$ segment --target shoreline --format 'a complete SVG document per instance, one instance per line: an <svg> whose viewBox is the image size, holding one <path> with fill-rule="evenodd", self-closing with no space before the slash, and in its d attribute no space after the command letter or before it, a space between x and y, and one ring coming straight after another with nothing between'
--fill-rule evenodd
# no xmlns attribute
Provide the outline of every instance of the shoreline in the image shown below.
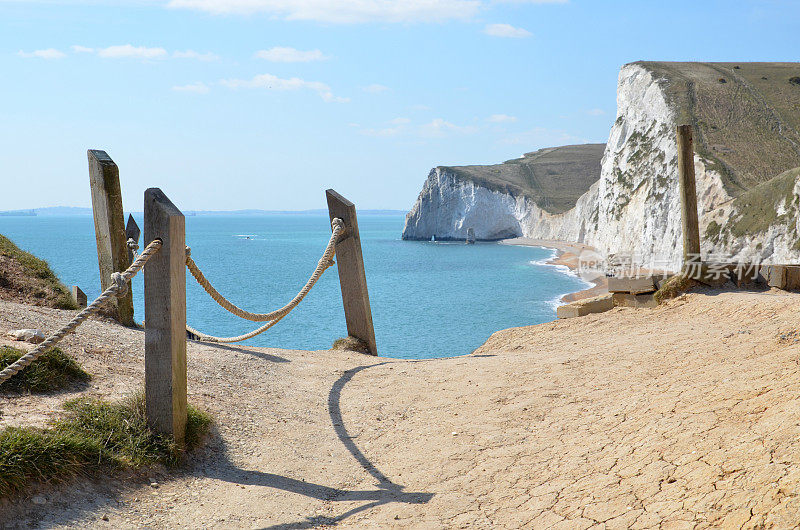
<svg viewBox="0 0 800 530"><path fill-rule="evenodd" d="M582 251L595 251L593 247L584 244L557 240L539 239L522 237L500 240L499 244L507 245L537 247L555 250L557 255L547 261L548 265L564 266L574 272L578 267L578 257ZM606 277L601 277L590 281L593 285L584 289L563 295L559 300L564 304L601 295L608 293L608 281Z"/></svg>

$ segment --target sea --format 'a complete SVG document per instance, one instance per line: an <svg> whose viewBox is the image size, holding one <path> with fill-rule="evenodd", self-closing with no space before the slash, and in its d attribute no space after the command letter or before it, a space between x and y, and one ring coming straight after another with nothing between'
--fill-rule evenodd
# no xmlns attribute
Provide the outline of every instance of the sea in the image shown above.
<svg viewBox="0 0 800 530"><path fill-rule="evenodd" d="M460 356L474 351L495 331L511 327L539 324L556 319L556 308L562 295L586 288L587 284L563 267L545 264L556 252L550 249L483 243L401 241L403 214L360 214L359 224L369 293L379 354L386 357L414 359ZM230 215L199 215L186 217L186 239L196 263L215 287L235 304L254 312L267 312L282 306L296 294L313 271L331 234L327 214ZM93 220L90 215L58 216L0 217L0 231L22 248L49 262L52 269L67 286L78 285L92 301L101 292ZM346 333L337 268L329 268L301 305L269 331L242 343L246 345L309 350L325 350ZM256 328L260 324L244 321L220 308L187 273L187 318L189 325L208 335L237 336ZM144 318L142 274L133 279L135 319L140 322ZM139 226L143 226L141 214L133 214Z"/></svg>

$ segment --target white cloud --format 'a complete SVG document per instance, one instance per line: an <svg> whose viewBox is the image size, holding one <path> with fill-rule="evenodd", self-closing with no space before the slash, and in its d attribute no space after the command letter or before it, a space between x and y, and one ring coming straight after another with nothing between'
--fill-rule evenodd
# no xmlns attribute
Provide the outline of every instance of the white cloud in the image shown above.
<svg viewBox="0 0 800 530"><path fill-rule="evenodd" d="M168 6L174 8L184 8L200 10L214 14L243 14L264 13L289 20L303 20L330 23L390 22L400 23L419 22L437 22L455 19L468 19L475 16L483 4L478 0L293 0L170 0Z"/></svg>
<svg viewBox="0 0 800 530"><path fill-rule="evenodd" d="M518 145L524 145L526 149L532 150L537 148L562 145L586 143L585 139L576 136L562 130L554 130L541 127L537 127L517 134L510 135L500 140L500 143Z"/></svg>
<svg viewBox="0 0 800 530"><path fill-rule="evenodd" d="M193 50L186 50L184 51L177 51L173 52L172 57L181 59L181 58L198 60L201 61L216 61L220 57L215 54L210 52L204 53L200 53Z"/></svg>
<svg viewBox="0 0 800 530"><path fill-rule="evenodd" d="M47 49L37 50L31 52L25 52L21 50L18 53L19 56L29 58L38 58L50 60L55 59L60 59L65 57L67 55L65 53L59 50L52 48Z"/></svg>
<svg viewBox="0 0 800 530"><path fill-rule="evenodd" d="M177 86L173 86L172 90L180 92L189 92L193 93L204 94L209 92L209 87L204 83L199 81L190 84Z"/></svg>
<svg viewBox="0 0 800 530"><path fill-rule="evenodd" d="M504 114L493 114L486 120L492 123L512 123L517 121L516 117Z"/></svg>
<svg viewBox="0 0 800 530"><path fill-rule="evenodd" d="M308 81L295 77L287 79L280 78L271 74L262 74L254 76L251 80L235 79L221 80L220 83L229 88L235 89L244 88L257 89L280 90L284 91L305 89L317 92L322 99L327 102L337 102L341 103L348 102L350 98L345 98L334 96L329 86L325 83L314 81Z"/></svg>
<svg viewBox="0 0 800 530"><path fill-rule="evenodd" d="M388 90L390 89L386 86L379 84L372 84L367 86L363 87L362 91L369 93L380 93Z"/></svg>
<svg viewBox="0 0 800 530"><path fill-rule="evenodd" d="M72 47L71 45L71 50L75 53L94 53L95 50L92 48L79 45L73 45Z"/></svg>
<svg viewBox="0 0 800 530"><path fill-rule="evenodd" d="M131 58L152 59L163 58L167 56L167 52L164 48L156 47L146 47L142 46L136 47L129 44L112 46L97 50L97 55L104 58Z"/></svg>
<svg viewBox="0 0 800 530"><path fill-rule="evenodd" d="M447 133L470 134L477 132L478 128L474 126L458 126L441 118L437 118L421 127L420 131L423 136L434 137L441 137L446 136Z"/></svg>
<svg viewBox="0 0 800 530"><path fill-rule="evenodd" d="M586 114L593 116L600 116L605 114L605 111L599 108L595 108L586 111Z"/></svg>
<svg viewBox="0 0 800 530"><path fill-rule="evenodd" d="M258 58L273 62L293 63L300 62L322 61L329 59L321 51L317 49L305 51L289 47L274 47L267 50L260 50L254 55Z"/></svg>
<svg viewBox="0 0 800 530"><path fill-rule="evenodd" d="M359 132L365 136L378 137L390 137L398 135L402 132L402 128L398 126L399 127L394 127L375 129L364 129Z"/></svg>
<svg viewBox="0 0 800 530"><path fill-rule="evenodd" d="M494 24L489 24L484 28L483 32L488 35L497 37L510 38L524 38L532 36L530 32L522 28L515 27L509 24L499 23Z"/></svg>

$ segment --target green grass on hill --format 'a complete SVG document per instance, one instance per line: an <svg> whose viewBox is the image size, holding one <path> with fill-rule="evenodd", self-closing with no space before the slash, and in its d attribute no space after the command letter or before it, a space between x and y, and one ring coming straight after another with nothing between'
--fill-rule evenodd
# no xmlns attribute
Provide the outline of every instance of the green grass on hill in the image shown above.
<svg viewBox="0 0 800 530"><path fill-rule="evenodd" d="M600 176L601 160L606 144L585 144L542 149L538 151L526 154L520 158L493 165L449 166L441 166L459 177L491 190L531 198L541 208L550 213L562 213L574 207L577 201Z"/></svg>
<svg viewBox="0 0 800 530"><path fill-rule="evenodd" d="M6 381L0 384L0 391L27 392L39 393L57 391L71 386L77 383L89 381L91 377L70 357L57 348L53 348L45 353L29 366ZM20 350L0 345L0 371L19 359L24 354Z"/></svg>
<svg viewBox="0 0 800 530"><path fill-rule="evenodd" d="M6 237L0 234L0 256L9 258L20 266L25 277L21 279L13 274L0 264L0 288L9 291L17 291L29 295L43 303L39 304L62 309L76 309L77 307L67 289L52 271L46 261L42 260L31 254L22 250Z"/></svg>
<svg viewBox="0 0 800 530"><path fill-rule="evenodd" d="M168 438L153 434L146 425L144 399L142 393L119 403L109 403L97 400L79 399L65 403L66 415L46 429L8 427L0 432L0 497L20 491L33 482L60 482L75 476L87 476L122 468L133 468L158 463L174 466L181 461L182 455ZM186 449L190 450L198 445L210 427L211 419L207 414L189 406L186 430Z"/></svg>
<svg viewBox="0 0 800 530"><path fill-rule="evenodd" d="M733 200L734 213L728 221L722 225L715 222L709 223L704 236L715 243L720 241L725 242L731 237L737 238L745 236L764 232L777 223L793 227L795 219L794 214L798 206L794 192L794 188L800 175L800 167L784 172L774 178L747 191Z"/></svg>
<svg viewBox="0 0 800 530"><path fill-rule="evenodd" d="M712 168L721 173L726 190L735 197L793 168L800 167L800 84L791 81L800 75L800 63L752 63L640 62L635 63L651 71L660 79L669 102L677 113L677 123L691 124L695 129L695 152L712 161Z"/></svg>

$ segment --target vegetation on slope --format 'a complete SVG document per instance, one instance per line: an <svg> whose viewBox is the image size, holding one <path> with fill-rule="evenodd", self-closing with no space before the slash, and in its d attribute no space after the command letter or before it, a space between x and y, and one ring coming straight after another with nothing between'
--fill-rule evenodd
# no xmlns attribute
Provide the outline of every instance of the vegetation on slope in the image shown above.
<svg viewBox="0 0 800 530"><path fill-rule="evenodd" d="M444 166L440 168L449 171L461 178L492 190L530 198L542 209L551 213L562 213L574 207L577 201L600 176L600 166L605 144L585 144L542 149L535 152L527 153L522 157L494 165Z"/></svg>
<svg viewBox="0 0 800 530"><path fill-rule="evenodd" d="M32 482L59 482L78 475L94 475L99 472L128 467L134 468L155 463L174 465L180 461L181 456L170 439L152 433L146 424L143 394L140 394L125 401L113 404L97 400L79 399L65 403L66 415L47 429L8 427L0 432L0 497L23 489ZM186 449L195 448L208 430L211 421L208 415L189 405L186 432Z"/></svg>
<svg viewBox="0 0 800 530"><path fill-rule="evenodd" d="M20 249L11 240L0 234L0 299L62 309L77 309L68 291L52 271L47 263L33 255Z"/></svg>
<svg viewBox="0 0 800 530"><path fill-rule="evenodd" d="M722 173L724 186L730 195L737 196L765 182L786 171L800 166L800 84L791 81L800 75L800 63L716 63L638 62L662 80L662 86L677 114L678 123L693 124L695 132L695 149L697 153L711 161L714 169Z"/></svg>
<svg viewBox="0 0 800 530"><path fill-rule="evenodd" d="M731 236L735 238L764 232L771 226L778 224L793 226L796 220L795 213L798 207L798 199L793 192L800 174L800 167L784 172L772 179L749 190L733 200L733 216L723 225L713 222L709 223L705 233L706 237L715 242L728 240Z"/></svg>
<svg viewBox="0 0 800 530"><path fill-rule="evenodd" d="M57 348L53 348L45 353L29 366L6 381L0 384L0 391L27 392L40 393L61 390L78 383L84 383L90 380L90 375L79 366L76 361ZM2 346L0 350L0 371L12 364L22 356L23 352L14 348Z"/></svg>

